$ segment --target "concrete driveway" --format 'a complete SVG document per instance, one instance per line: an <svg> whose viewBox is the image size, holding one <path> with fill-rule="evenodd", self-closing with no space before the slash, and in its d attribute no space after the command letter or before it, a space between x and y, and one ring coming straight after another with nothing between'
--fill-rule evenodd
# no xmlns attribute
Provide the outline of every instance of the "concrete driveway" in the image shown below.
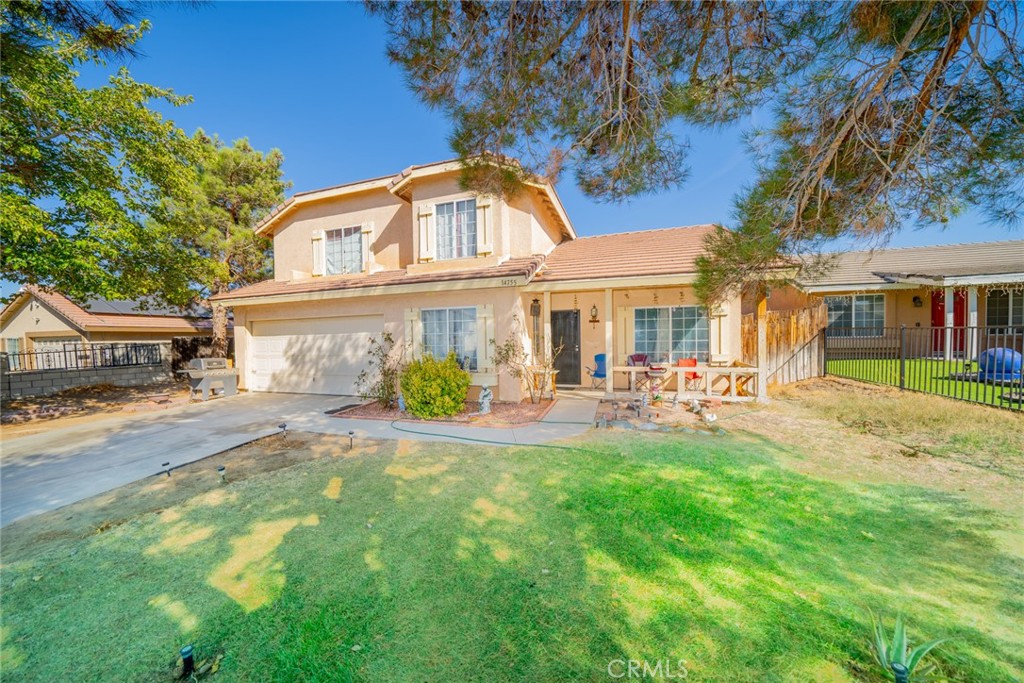
<svg viewBox="0 0 1024 683"><path fill-rule="evenodd" d="M160 472L163 463L170 462L172 467L195 461L276 432L281 421L291 424L322 415L325 410L357 402L355 398L315 395L251 393L184 406L153 414L99 417L94 421L18 438L4 439L0 445L0 525L72 503Z"/></svg>

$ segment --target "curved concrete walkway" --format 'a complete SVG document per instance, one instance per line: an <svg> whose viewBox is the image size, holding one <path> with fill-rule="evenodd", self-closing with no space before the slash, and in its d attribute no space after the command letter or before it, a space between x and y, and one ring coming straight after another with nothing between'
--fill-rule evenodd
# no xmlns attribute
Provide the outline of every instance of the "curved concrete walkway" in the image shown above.
<svg viewBox="0 0 1024 683"><path fill-rule="evenodd" d="M447 423L430 423L411 420L392 421L333 417L321 414L307 414L289 423L289 429L312 432L345 435L351 430L358 436L380 439L405 439L456 442L485 442L503 445L534 445L577 436L594 426L598 400L590 398L575 398L560 398L540 422L508 428L466 426Z"/></svg>
<svg viewBox="0 0 1024 683"><path fill-rule="evenodd" d="M413 439L458 442L486 440L511 445L537 444L578 435L592 426L597 405L596 399L561 398L541 423L505 429L419 423L337 418L325 415L324 411L359 402L351 397L292 394L253 393L182 406L155 413L116 415L21 437L5 438L0 431L0 525L67 505L161 472L166 461L175 468L277 432L282 421L289 429L332 434L347 434L351 429L360 438Z"/></svg>

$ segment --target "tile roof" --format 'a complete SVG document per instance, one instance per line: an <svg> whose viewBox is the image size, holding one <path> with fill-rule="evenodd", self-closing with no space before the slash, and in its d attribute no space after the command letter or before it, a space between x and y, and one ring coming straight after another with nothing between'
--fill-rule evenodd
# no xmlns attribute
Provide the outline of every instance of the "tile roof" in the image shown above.
<svg viewBox="0 0 1024 683"><path fill-rule="evenodd" d="M361 289L377 287L461 281L522 276L530 278L544 262L544 256L511 259L499 265L475 269L410 274L404 269L383 271L354 277L322 277L308 280L290 281L268 280L212 297L211 301L227 302L245 298Z"/></svg>
<svg viewBox="0 0 1024 683"><path fill-rule="evenodd" d="M884 249L835 254L833 266L823 276L801 282L807 288L844 285L856 286L891 282L895 276L936 279L980 275L998 275L1024 272L1024 239L992 242Z"/></svg>
<svg viewBox="0 0 1024 683"><path fill-rule="evenodd" d="M562 243L547 257L544 267L533 281L539 282L695 273L696 260L704 251L704 237L717 228L712 224L691 226L639 231L580 238Z"/></svg>
<svg viewBox="0 0 1024 683"><path fill-rule="evenodd" d="M23 292L34 296L83 331L100 328L155 329L190 331L205 330L210 328L211 322L207 319L192 318L178 315L157 315L142 313L121 313L117 314L95 313L85 309L61 294L34 286L26 285Z"/></svg>

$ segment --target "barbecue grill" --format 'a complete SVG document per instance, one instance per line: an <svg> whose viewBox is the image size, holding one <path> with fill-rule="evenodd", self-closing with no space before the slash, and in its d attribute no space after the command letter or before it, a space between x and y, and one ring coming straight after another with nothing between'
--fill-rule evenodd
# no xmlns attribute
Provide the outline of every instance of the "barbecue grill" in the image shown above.
<svg viewBox="0 0 1024 683"><path fill-rule="evenodd" d="M197 392L201 392L203 401L208 400L211 394L216 395L218 390L225 396L235 395L237 391L237 369L228 367L227 358L195 358L190 360L188 369L177 371L183 374L187 374L191 388L190 397L195 397Z"/></svg>

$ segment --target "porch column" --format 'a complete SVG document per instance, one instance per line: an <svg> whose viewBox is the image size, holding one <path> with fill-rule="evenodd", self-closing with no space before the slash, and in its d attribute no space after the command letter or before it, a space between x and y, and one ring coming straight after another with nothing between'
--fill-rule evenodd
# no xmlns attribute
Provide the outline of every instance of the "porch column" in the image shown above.
<svg viewBox="0 0 1024 683"><path fill-rule="evenodd" d="M611 370L615 363L614 334L614 323L613 290L609 288L604 290L605 328L606 377L606 394L610 395L614 393L614 388L613 384L614 376Z"/></svg>
<svg viewBox="0 0 1024 683"><path fill-rule="evenodd" d="M767 293L765 287L760 287L757 294L757 316L756 320L757 330L757 366L758 370L757 385L757 402L767 402L767 370L768 366L767 345ZM711 380L709 376L707 382L709 389Z"/></svg>
<svg viewBox="0 0 1024 683"><path fill-rule="evenodd" d="M549 359L552 351L551 326L551 294L549 290L543 293L544 347L545 360Z"/></svg>
<svg viewBox="0 0 1024 683"><path fill-rule="evenodd" d="M944 350L944 360L949 362L952 358L953 350L953 325L954 327L955 293L953 287L946 287L944 291L944 333L945 337Z"/></svg>
<svg viewBox="0 0 1024 683"><path fill-rule="evenodd" d="M967 351L970 359L976 358L978 353L978 338L979 334L978 325L978 286L969 286L967 292Z"/></svg>

